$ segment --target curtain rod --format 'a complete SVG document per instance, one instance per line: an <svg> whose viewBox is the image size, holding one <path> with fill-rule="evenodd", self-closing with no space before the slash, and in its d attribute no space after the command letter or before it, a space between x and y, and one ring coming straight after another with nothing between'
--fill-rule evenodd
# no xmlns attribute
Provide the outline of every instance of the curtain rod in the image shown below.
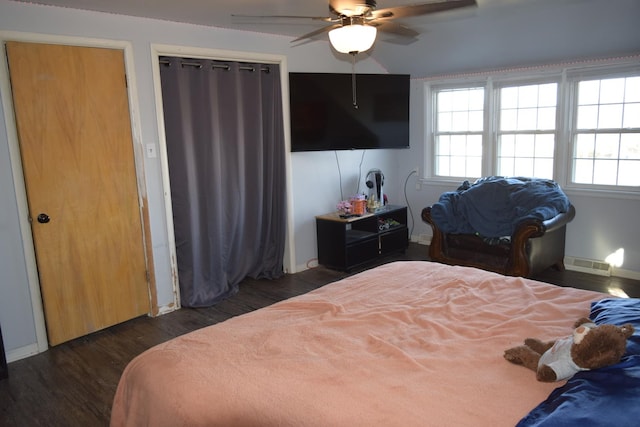
<svg viewBox="0 0 640 427"><path fill-rule="evenodd" d="M203 68L203 64L199 62L195 62L181 61L180 65L184 67L185 66L191 66L199 68ZM223 69L227 71L230 69L230 65L226 64L212 64L211 67L213 69L219 68ZM239 69L253 72L257 70L254 66L250 66L239 66ZM160 58L159 63L165 65L170 66L171 62L169 60L161 59ZM270 73L270 69L268 66L264 66L259 69L266 73Z"/></svg>

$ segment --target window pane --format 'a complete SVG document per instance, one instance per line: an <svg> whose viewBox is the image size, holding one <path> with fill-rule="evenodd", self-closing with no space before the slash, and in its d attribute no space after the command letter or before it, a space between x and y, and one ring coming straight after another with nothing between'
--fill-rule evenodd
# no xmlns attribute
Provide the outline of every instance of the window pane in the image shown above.
<svg viewBox="0 0 640 427"><path fill-rule="evenodd" d="M536 129L541 130L546 130L555 129L556 125L556 111L555 107L541 108L538 111L538 118L537 125Z"/></svg>
<svg viewBox="0 0 640 427"><path fill-rule="evenodd" d="M553 157L548 159L536 159L534 167L534 176L540 178L553 179Z"/></svg>
<svg viewBox="0 0 640 427"><path fill-rule="evenodd" d="M617 175L618 171L617 168L618 162L614 160L594 160L594 174L593 183L601 185L615 185L617 182Z"/></svg>
<svg viewBox="0 0 640 427"><path fill-rule="evenodd" d="M620 144L620 159L640 159L640 133L635 133L633 134L625 134L621 135ZM640 169L636 172L640 177Z"/></svg>
<svg viewBox="0 0 640 427"><path fill-rule="evenodd" d="M484 126L484 122L483 111L469 111L469 121L468 128L470 131L481 132Z"/></svg>
<svg viewBox="0 0 640 427"><path fill-rule="evenodd" d="M475 177L481 177L482 175L482 171L481 164L482 166L481 158L469 158L468 160L467 167L467 171L465 175L462 176Z"/></svg>
<svg viewBox="0 0 640 427"><path fill-rule="evenodd" d="M533 176L533 158L515 158L515 175L520 176L525 176L529 177Z"/></svg>
<svg viewBox="0 0 640 427"><path fill-rule="evenodd" d="M640 128L640 103L635 103L633 104L626 104L624 108L624 116L622 128Z"/></svg>
<svg viewBox="0 0 640 427"><path fill-rule="evenodd" d="M438 114L438 123L437 127L439 132L447 132L451 131L452 127L452 114L449 112L443 112Z"/></svg>
<svg viewBox="0 0 640 427"><path fill-rule="evenodd" d="M464 177L467 176L466 167L466 158L461 156L453 156L451 159L451 175L456 176L460 176Z"/></svg>
<svg viewBox="0 0 640 427"><path fill-rule="evenodd" d="M469 110L475 110L484 111L484 89L479 88L477 89L471 89L469 92Z"/></svg>
<svg viewBox="0 0 640 427"><path fill-rule="evenodd" d="M468 111L457 111L453 113L452 121L453 121L452 127L452 131L457 132L461 132L468 131L469 129L468 115Z"/></svg>
<svg viewBox="0 0 640 427"><path fill-rule="evenodd" d="M449 166L449 162L450 158L448 157L440 156L436 156L436 175L445 176L447 176L451 175Z"/></svg>
<svg viewBox="0 0 640 427"><path fill-rule="evenodd" d="M515 156L515 135L502 135L500 138L499 152L499 156L504 157L511 157Z"/></svg>
<svg viewBox="0 0 640 427"><path fill-rule="evenodd" d="M453 106L452 97L452 92L448 91L438 92L437 101L437 107L438 111L444 112L448 112L452 110L452 104Z"/></svg>
<svg viewBox="0 0 640 427"><path fill-rule="evenodd" d="M538 85L532 85L530 86L523 86L519 87L518 102L518 108L536 107L538 103Z"/></svg>
<svg viewBox="0 0 640 427"><path fill-rule="evenodd" d="M502 110L501 114L501 118L500 122L501 130L505 131L509 131L516 130L517 124L517 110L511 109L513 110Z"/></svg>
<svg viewBox="0 0 640 427"><path fill-rule="evenodd" d="M638 77L630 77L626 79L625 94L625 102L629 103L632 102L640 102L640 76Z"/></svg>
<svg viewBox="0 0 640 427"><path fill-rule="evenodd" d="M451 151L450 150L450 137L445 135L446 136L441 136L437 138L436 147L436 155L442 155L446 156L450 155Z"/></svg>
<svg viewBox="0 0 640 427"><path fill-rule="evenodd" d="M468 90L458 90L453 92L453 96L452 101L453 102L452 109L454 111L459 111L463 110L467 111L469 108L469 97Z"/></svg>
<svg viewBox="0 0 640 427"><path fill-rule="evenodd" d="M466 148L466 140L467 136L463 134L464 135L451 135L451 153L454 155L464 155Z"/></svg>
<svg viewBox="0 0 640 427"><path fill-rule="evenodd" d="M529 134L530 135L516 135L516 156L523 157L534 157L534 136Z"/></svg>
<svg viewBox="0 0 640 427"><path fill-rule="evenodd" d="M539 94L538 105L542 107L545 106L551 106L555 107L557 103L557 84L553 83L551 84L545 84L539 86Z"/></svg>
<svg viewBox="0 0 640 427"><path fill-rule="evenodd" d="M598 119L598 106L582 106L578 108L577 129L593 129L597 127Z"/></svg>
<svg viewBox="0 0 640 427"><path fill-rule="evenodd" d="M575 155L576 158L593 158L595 154L595 134L579 134L577 138L576 148Z"/></svg>
<svg viewBox="0 0 640 427"><path fill-rule="evenodd" d="M600 84L600 80L595 80L593 81L584 81L579 83L579 105L591 105L598 104L599 100Z"/></svg>
<svg viewBox="0 0 640 427"><path fill-rule="evenodd" d="M620 128L622 125L622 113L623 111L622 104L613 104L611 105L601 105L599 110L598 125L598 129L609 128Z"/></svg>
<svg viewBox="0 0 640 427"><path fill-rule="evenodd" d="M593 160L574 160L574 182L584 184L593 184Z"/></svg>
<svg viewBox="0 0 640 427"><path fill-rule="evenodd" d="M481 159L482 153L482 139L481 135L469 135L467 138L466 155L474 157L480 157Z"/></svg>
<svg viewBox="0 0 640 427"><path fill-rule="evenodd" d="M602 80L600 88L600 104L620 103L624 101L625 87L625 79L623 78L614 79Z"/></svg>
<svg viewBox="0 0 640 427"><path fill-rule="evenodd" d="M639 171L640 165L640 161L620 161L619 166L620 167L618 185L636 186L640 186L640 175Z"/></svg>
<svg viewBox="0 0 640 427"><path fill-rule="evenodd" d="M518 87L508 87L510 88L505 88L501 90L501 108L508 109L517 108L518 104Z"/></svg>
<svg viewBox="0 0 640 427"><path fill-rule="evenodd" d="M500 176L515 176L514 164L513 159L512 157L508 158L501 158L499 161L498 170L497 174Z"/></svg>
<svg viewBox="0 0 640 427"><path fill-rule="evenodd" d="M555 139L554 135L537 135L535 143L535 157L540 158L549 158L553 159L554 155L555 145Z"/></svg>
<svg viewBox="0 0 640 427"><path fill-rule="evenodd" d="M527 108L525 109L521 109L518 111L517 128L519 130L531 130L537 128L536 124L537 120L537 109L533 108Z"/></svg>
<svg viewBox="0 0 640 427"><path fill-rule="evenodd" d="M599 159L618 159L619 138L619 134L600 134L596 136L596 146L595 157Z"/></svg>

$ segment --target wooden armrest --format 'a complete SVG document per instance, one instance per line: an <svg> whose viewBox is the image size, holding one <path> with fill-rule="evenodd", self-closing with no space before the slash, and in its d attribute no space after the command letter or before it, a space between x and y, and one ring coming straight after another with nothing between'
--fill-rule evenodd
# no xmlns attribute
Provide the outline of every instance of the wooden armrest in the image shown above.
<svg viewBox="0 0 640 427"><path fill-rule="evenodd" d="M442 262L447 263L447 259L443 252L444 239L444 235L434 222L431 216L431 205L423 209L421 213L422 220L430 225L432 229L432 238L429 247L429 256L432 261Z"/></svg>
<svg viewBox="0 0 640 427"><path fill-rule="evenodd" d="M431 206L430 206L423 208L421 215L423 221L433 226L434 224L431 215Z"/></svg>

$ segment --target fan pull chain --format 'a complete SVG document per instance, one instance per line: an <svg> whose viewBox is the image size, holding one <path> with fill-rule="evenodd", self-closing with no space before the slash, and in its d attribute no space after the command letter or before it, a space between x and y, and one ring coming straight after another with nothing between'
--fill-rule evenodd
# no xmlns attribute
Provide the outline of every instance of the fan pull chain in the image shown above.
<svg viewBox="0 0 640 427"><path fill-rule="evenodd" d="M353 105L354 109L358 109L357 99L356 88L356 76L355 72L356 54L358 52L353 52L352 54L351 52L352 58L352 93Z"/></svg>

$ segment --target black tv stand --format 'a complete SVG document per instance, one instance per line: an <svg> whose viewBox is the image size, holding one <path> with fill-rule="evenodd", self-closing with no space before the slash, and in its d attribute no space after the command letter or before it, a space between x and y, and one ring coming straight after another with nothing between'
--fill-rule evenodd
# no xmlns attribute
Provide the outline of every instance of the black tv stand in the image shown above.
<svg viewBox="0 0 640 427"><path fill-rule="evenodd" d="M403 206L388 205L373 212L355 217L341 218L338 212L316 216L318 255L318 263L332 269L347 271L391 253L406 250L408 245L407 208Z"/></svg>

